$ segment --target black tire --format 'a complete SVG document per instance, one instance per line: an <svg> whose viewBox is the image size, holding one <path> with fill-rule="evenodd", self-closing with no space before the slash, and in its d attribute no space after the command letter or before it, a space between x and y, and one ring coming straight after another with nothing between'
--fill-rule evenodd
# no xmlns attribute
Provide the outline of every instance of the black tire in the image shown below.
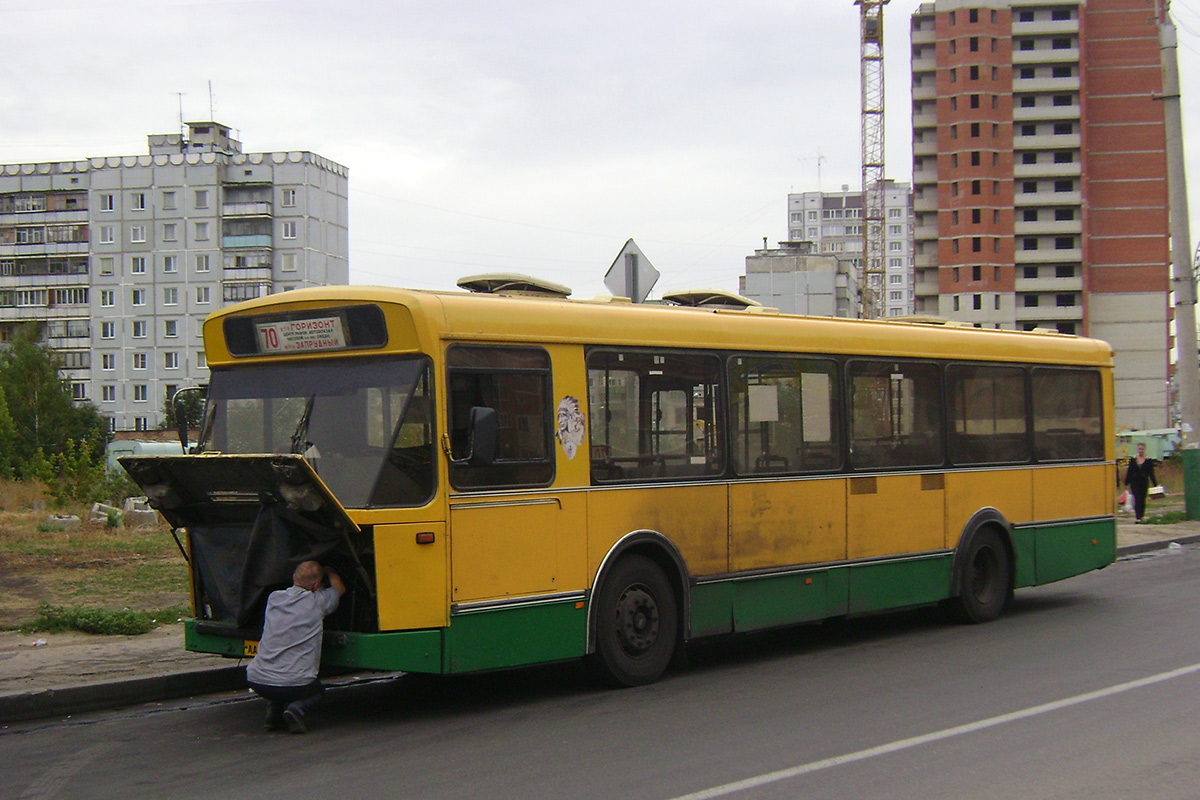
<svg viewBox="0 0 1200 800"><path fill-rule="evenodd" d="M953 599L952 609L960 621L971 623L980 623L994 620L1002 614L1012 594L1010 558L1001 536L994 530L986 529L977 532L969 543L958 584L959 595Z"/></svg>
<svg viewBox="0 0 1200 800"><path fill-rule="evenodd" d="M597 597L596 651L592 661L607 681L620 686L636 686L656 682L670 664L675 651L678 631L678 602L671 584L659 566L645 556L632 555L621 558L606 577Z"/></svg>

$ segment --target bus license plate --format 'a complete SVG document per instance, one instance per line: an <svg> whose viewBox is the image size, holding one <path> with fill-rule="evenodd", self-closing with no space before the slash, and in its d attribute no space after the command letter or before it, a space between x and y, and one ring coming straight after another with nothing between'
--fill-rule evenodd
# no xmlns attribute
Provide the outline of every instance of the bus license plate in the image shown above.
<svg viewBox="0 0 1200 800"><path fill-rule="evenodd" d="M243 656L250 657L256 656L259 642L256 641L245 640L243 644Z"/></svg>

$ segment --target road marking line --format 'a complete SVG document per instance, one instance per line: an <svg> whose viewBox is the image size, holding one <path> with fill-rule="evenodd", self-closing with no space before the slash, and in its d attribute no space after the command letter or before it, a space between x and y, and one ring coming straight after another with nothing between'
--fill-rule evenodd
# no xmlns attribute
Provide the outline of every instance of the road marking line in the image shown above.
<svg viewBox="0 0 1200 800"><path fill-rule="evenodd" d="M672 800L707 800L786 780L830 768L896 752L1044 714L1199 672L1200 663L1083 694L923 735L900 740L848 754L833 757L725 784L674 798Z"/></svg>

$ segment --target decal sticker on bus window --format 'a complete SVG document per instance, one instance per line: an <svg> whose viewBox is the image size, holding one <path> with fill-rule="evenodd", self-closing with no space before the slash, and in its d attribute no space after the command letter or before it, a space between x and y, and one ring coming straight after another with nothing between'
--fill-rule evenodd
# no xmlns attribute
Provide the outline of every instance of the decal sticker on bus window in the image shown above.
<svg viewBox="0 0 1200 800"><path fill-rule="evenodd" d="M559 441L565 454L569 460L573 459L578 448L582 445L585 432L585 422L578 399L568 395L561 400L557 408L557 426L556 437Z"/></svg>

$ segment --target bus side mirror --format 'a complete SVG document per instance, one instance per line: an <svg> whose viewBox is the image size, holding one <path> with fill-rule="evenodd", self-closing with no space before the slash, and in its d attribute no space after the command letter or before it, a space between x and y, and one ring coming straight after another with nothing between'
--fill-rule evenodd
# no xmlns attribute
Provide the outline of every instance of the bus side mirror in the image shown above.
<svg viewBox="0 0 1200 800"><path fill-rule="evenodd" d="M472 407L469 412L468 433L468 443L469 449L467 459L469 466L487 466L494 463L497 434L496 410L489 407Z"/></svg>

